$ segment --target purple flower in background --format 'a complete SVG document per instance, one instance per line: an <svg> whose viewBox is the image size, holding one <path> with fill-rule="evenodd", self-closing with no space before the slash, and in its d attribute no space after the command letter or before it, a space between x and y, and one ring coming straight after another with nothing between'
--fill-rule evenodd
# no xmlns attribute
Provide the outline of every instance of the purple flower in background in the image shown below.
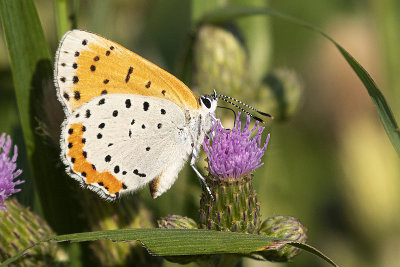
<svg viewBox="0 0 400 267"><path fill-rule="evenodd" d="M17 146L14 144L14 154L11 159L9 156L12 146L11 138L3 133L0 137L0 210L5 211L6 206L2 203L13 194L20 191L20 189L16 189L15 186L20 184L25 181L18 180L14 181L22 172L22 170L16 170L16 161L18 154Z"/></svg>
<svg viewBox="0 0 400 267"><path fill-rule="evenodd" d="M241 124L239 120L240 113L238 113L233 130L228 130L224 129L219 120L213 128L210 135L212 136L211 142L207 138L202 145L208 156L209 162L209 168L211 172L215 177L222 178L232 177L236 179L262 166L261 159L266 150L270 135L268 135L265 145L261 148L261 134L265 127L258 127L258 120L253 129L249 130L250 119L249 115L243 130L241 128ZM256 131L257 131L254 137L250 136Z"/></svg>

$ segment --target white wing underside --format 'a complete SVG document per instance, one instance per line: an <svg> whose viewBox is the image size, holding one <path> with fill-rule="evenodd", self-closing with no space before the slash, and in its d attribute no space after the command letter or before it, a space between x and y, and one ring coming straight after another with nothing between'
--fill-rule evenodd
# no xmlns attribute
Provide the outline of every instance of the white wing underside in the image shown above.
<svg viewBox="0 0 400 267"><path fill-rule="evenodd" d="M68 154L69 150L68 131L73 124L82 124L86 128L82 136L86 141L83 146L87 161L94 165L98 172L109 172L124 184L125 188L118 192L123 194L137 190L156 178L159 177L157 192L152 196L157 197L170 188L183 165L192 151L192 137L188 134L185 115L180 107L170 101L154 97L125 94L111 94L94 98L74 111L64 122L61 137L62 159L74 178L86 185L86 177L81 173L74 171L74 165L71 158ZM116 196L110 195L106 189L96 183L87 185L104 197L115 198Z"/></svg>

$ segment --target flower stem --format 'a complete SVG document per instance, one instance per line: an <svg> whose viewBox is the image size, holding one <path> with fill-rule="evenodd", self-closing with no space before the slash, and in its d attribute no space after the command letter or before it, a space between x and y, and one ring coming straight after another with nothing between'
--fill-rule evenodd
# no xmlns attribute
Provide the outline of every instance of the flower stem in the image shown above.
<svg viewBox="0 0 400 267"><path fill-rule="evenodd" d="M250 173L239 179L230 178L221 179L217 179L210 175L205 179L212 192L214 199L206 192L203 191L200 203L200 227L212 230L251 233L256 233L260 227L261 221L260 205L257 199L257 195L252 185L252 174Z"/></svg>

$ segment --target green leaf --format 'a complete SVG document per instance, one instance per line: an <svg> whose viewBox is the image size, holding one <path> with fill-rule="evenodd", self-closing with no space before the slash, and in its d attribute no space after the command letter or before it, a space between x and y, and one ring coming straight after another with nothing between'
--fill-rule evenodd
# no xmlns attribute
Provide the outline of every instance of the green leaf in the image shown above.
<svg viewBox="0 0 400 267"><path fill-rule="evenodd" d="M386 100L374 81L365 69L346 50L332 38L320 29L310 24L272 9L244 6L229 6L207 13L198 23L199 25L205 23L221 23L226 21L254 15L268 15L280 18L319 33L335 45L336 47L362 82L367 90L377 110L382 123L387 134L393 146L400 156L400 130L392 112Z"/></svg>
<svg viewBox="0 0 400 267"><path fill-rule="evenodd" d="M238 254L243 255L265 250L271 250L283 244L287 244L295 246L310 252L322 258L334 266L338 266L334 262L317 250L308 245L301 244L284 239L277 239L262 235L248 234L229 232L223 232L206 230L170 229L124 229L120 230L113 230L93 232L80 233L56 236L52 238L46 239L34 245L38 245L43 242L48 242L54 240L60 242L83 242L104 239L109 239L118 242L139 241L148 249L150 253L162 256L201 255L224 254ZM19 251L15 256L2 263L1 267L13 262L23 255L27 250L33 247L33 245L23 251Z"/></svg>
<svg viewBox="0 0 400 267"><path fill-rule="evenodd" d="M25 143L37 193L39 197L45 218L54 230L59 233L64 233L80 231L78 215L79 211L78 199L67 198L73 195L71 186L59 161L58 141L59 137L59 128L64 116L56 97L56 91L53 84L52 73L53 66L50 54L33 0L0 0L0 15L10 58L13 79L17 100L21 125L23 130ZM24 179L32 179L32 177L24 177Z"/></svg>

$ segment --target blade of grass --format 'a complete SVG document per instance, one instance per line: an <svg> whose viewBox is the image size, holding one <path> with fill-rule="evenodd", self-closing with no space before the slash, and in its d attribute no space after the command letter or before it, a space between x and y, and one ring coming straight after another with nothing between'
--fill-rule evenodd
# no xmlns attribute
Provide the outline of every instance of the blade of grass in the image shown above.
<svg viewBox="0 0 400 267"><path fill-rule="evenodd" d="M79 210L79 204L77 199L68 198L74 194L59 161L58 144L54 144L50 137L52 133L50 120L55 126L53 135L58 140L58 130L64 115L56 98L55 90L52 80L52 65L50 53L47 46L35 6L32 0L0 0L0 15L10 58L12 73L17 100L21 125L23 130L31 172L34 178L34 184L40 200L44 217L55 231L59 233L75 232L81 230L79 225L80 221L78 214ZM33 177L23 177L28 179Z"/></svg>
<svg viewBox="0 0 400 267"><path fill-rule="evenodd" d="M224 254L249 254L264 250L272 250L283 244L293 245L309 252L323 259L332 265L337 266L336 264L321 252L308 245L305 245L288 240L272 238L268 236L230 232L223 232L206 230L170 229L122 229L120 230L115 230L92 232L63 235L58 236L38 242L36 245L54 240L60 242L81 242L92 241L102 239L108 239L119 242L136 241L140 241L148 249L150 253L162 256L199 255ZM20 251L13 257L2 263L4 266L11 263L21 257L26 250L30 249L34 246L30 246L22 252Z"/></svg>
<svg viewBox="0 0 400 267"><path fill-rule="evenodd" d="M245 6L229 6L207 13L203 18L198 21L198 25L205 23L221 23L226 21L254 15L268 15L283 19L318 33L330 41L339 51L362 82L367 91L370 96L372 101L377 109L379 117L392 144L400 157L400 130L389 105L374 81L366 70L339 44L331 37L320 29L308 23L272 9L266 8L261 8Z"/></svg>

